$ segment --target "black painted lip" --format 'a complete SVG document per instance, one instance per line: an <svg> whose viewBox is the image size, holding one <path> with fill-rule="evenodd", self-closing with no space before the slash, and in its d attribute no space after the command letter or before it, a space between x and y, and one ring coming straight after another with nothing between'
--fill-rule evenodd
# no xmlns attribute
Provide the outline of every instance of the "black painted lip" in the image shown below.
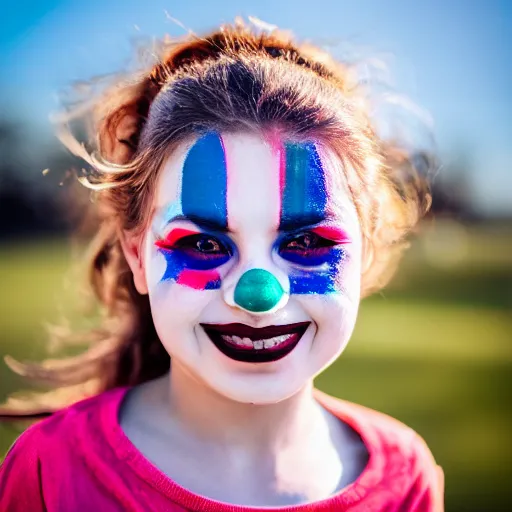
<svg viewBox="0 0 512 512"><path fill-rule="evenodd" d="M255 328L241 323L219 324L200 324L206 330L218 333L222 335L245 337L247 337L254 341L266 339L278 336L302 332L309 326L310 322L300 322L298 323L264 327L262 328Z"/></svg>
<svg viewBox="0 0 512 512"><path fill-rule="evenodd" d="M221 352L232 359L239 361L254 363L272 362L281 359L290 353L297 345L310 324L310 322L302 322L298 323L278 326L270 326L263 328L255 328L242 324L200 324L210 339ZM239 347L222 339L222 335L245 337L249 337L252 341L259 340L287 334L293 335L290 339L277 348L273 347L269 349L259 349Z"/></svg>

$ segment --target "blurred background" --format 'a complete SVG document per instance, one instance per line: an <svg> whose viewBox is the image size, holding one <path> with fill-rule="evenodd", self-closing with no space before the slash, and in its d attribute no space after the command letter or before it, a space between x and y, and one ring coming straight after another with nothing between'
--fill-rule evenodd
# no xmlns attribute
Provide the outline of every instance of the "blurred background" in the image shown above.
<svg viewBox="0 0 512 512"><path fill-rule="evenodd" d="M319 387L330 393L385 412L407 423L424 437L446 474L446 511L512 511L511 481L512 371L512 44L512 4L506 0L329 1L237 0L175 2L134 0L20 0L6 3L0 22L0 357L9 354L18 359L42 359L47 353L47 325L64 317L80 322L74 307L78 278L69 268L78 261L69 239L82 214L87 195L78 193L74 177L67 170L77 162L59 146L48 117L58 106L56 94L71 83L123 69L132 61L133 43L166 33L181 36L190 28L197 33L240 16L252 16L287 29L336 53L348 43L380 56L391 65L396 88L426 109L434 120L434 131L443 165L435 180L433 213L425 222L391 285L384 292L363 301L357 329L344 356L316 380ZM0 400L28 386L0 361ZM0 458L26 425L0 424Z"/></svg>

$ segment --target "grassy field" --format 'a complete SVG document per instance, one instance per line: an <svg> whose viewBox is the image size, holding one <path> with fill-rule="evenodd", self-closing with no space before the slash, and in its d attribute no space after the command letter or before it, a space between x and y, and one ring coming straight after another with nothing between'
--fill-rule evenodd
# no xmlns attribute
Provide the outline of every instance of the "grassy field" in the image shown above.
<svg viewBox="0 0 512 512"><path fill-rule="evenodd" d="M383 293L363 301L356 331L344 355L328 370L317 379L317 386L330 393L391 414L414 428L426 439L446 476L446 511L512 511L512 442L512 381L512 229L475 228L468 232L455 225L445 224L428 233L412 247L391 286ZM44 354L46 336L43 321L55 321L69 310L69 303L77 284L77 279L67 272L71 255L65 244L59 241L0 247L0 356L10 354L17 358L41 358ZM24 386L22 381L0 363L0 400ZM0 425L0 457L24 426Z"/></svg>

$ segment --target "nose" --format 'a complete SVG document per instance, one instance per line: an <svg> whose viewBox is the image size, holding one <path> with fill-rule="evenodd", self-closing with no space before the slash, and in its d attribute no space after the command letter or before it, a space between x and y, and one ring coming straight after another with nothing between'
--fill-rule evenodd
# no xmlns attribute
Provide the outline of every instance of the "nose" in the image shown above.
<svg viewBox="0 0 512 512"><path fill-rule="evenodd" d="M278 279L270 272L264 269L258 268L252 268L244 273L239 279L235 287L233 297L234 305L251 313L268 313L281 308L288 302L288 295L283 289Z"/></svg>

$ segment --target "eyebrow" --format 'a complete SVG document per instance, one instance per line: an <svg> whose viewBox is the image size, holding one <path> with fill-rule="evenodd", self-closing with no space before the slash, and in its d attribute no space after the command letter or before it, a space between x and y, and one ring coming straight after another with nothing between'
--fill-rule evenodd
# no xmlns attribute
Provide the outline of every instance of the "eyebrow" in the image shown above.
<svg viewBox="0 0 512 512"><path fill-rule="evenodd" d="M178 214L168 218L164 219L167 224L176 221L189 221L193 223L202 228L212 230L223 233L227 233L231 231L224 225L212 219L208 219L200 216L200 215L189 214L189 215Z"/></svg>
<svg viewBox="0 0 512 512"><path fill-rule="evenodd" d="M328 213L324 215L317 212L310 212L306 214L299 214L295 215L287 216L286 220L282 221L280 225L280 231L295 231L295 230L314 226L322 222L332 222L336 220L333 216Z"/></svg>
<svg viewBox="0 0 512 512"><path fill-rule="evenodd" d="M294 231L315 226L323 222L334 222L338 219L331 214L327 213L325 215L316 213L290 216L279 227L280 232ZM163 219L166 224L178 221L189 221L201 228L222 233L231 233L232 231L223 224L209 218L206 218L199 215L191 214L186 215L182 214L176 214Z"/></svg>

